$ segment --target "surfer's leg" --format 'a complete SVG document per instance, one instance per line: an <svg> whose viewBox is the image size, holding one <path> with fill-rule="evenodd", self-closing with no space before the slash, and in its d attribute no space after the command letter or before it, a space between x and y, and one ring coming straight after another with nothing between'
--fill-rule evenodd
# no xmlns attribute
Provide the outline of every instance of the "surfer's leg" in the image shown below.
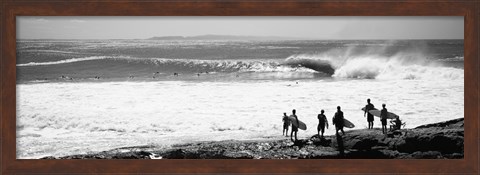
<svg viewBox="0 0 480 175"><path fill-rule="evenodd" d="M299 140L297 138L297 132L299 131L295 131L295 141Z"/></svg>
<svg viewBox="0 0 480 175"><path fill-rule="evenodd" d="M293 134L294 130L292 129L290 136L292 143L294 141L292 137L293 137Z"/></svg>

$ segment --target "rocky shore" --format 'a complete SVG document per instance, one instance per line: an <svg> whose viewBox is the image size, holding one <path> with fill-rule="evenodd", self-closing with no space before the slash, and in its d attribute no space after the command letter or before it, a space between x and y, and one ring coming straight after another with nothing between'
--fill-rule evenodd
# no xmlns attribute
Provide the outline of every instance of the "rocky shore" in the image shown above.
<svg viewBox="0 0 480 175"><path fill-rule="evenodd" d="M127 147L91 154L73 155L61 157L45 157L41 159L339 159L366 159L462 159L464 156L464 118L457 119L428 125L424 125L411 129L403 129L383 134L380 129L376 129L370 130L366 129L352 130L348 131L339 137L334 136L326 136L320 139L317 134L309 138L300 140L294 143L287 138L278 140L270 140L272 139L243 141L233 140L214 142L202 142L176 145L166 148L160 148L152 146Z"/></svg>

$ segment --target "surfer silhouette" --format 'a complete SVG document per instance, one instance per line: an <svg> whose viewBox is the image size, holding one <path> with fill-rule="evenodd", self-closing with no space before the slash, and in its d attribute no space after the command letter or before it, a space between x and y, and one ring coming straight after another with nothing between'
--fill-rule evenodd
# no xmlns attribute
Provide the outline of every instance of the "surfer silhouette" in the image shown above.
<svg viewBox="0 0 480 175"><path fill-rule="evenodd" d="M288 136L288 129L290 125L290 120L289 120L287 115L285 112L284 115L282 119L283 123L283 128L282 137L283 135Z"/></svg>
<svg viewBox="0 0 480 175"><path fill-rule="evenodd" d="M386 104L382 104L383 109L381 110L380 119L381 117L382 126L382 130L383 134L385 134L387 129L386 124L387 126L387 118L388 112L386 108L385 109Z"/></svg>
<svg viewBox="0 0 480 175"><path fill-rule="evenodd" d="M293 142L297 142L298 141L297 136L298 129L299 123L298 118L295 113L296 113L296 111L294 108L292 111L292 117L296 118L294 119L296 120L291 122L296 122L296 126L295 124L292 124L292 129L290 137ZM294 133L295 135L295 140L292 139Z"/></svg>
<svg viewBox="0 0 480 175"><path fill-rule="evenodd" d="M335 125L336 129L336 133L337 135L339 130L341 131L344 136L345 134L343 129L344 125L344 118L342 110L341 112L341 107L339 106L337 106L337 111L334 116L332 120L333 121L333 125Z"/></svg>
<svg viewBox="0 0 480 175"><path fill-rule="evenodd" d="M326 116L324 115L324 111L322 108L321 113L320 115L319 113L317 117L319 121L318 127L317 125L317 130L319 137L323 138L324 133L325 129L325 125L328 130L328 122ZM320 136L320 132L321 130L321 134Z"/></svg>
<svg viewBox="0 0 480 175"><path fill-rule="evenodd" d="M391 120L390 123L392 124L390 128L391 131L400 130L402 125L404 125L398 116L395 120Z"/></svg>
<svg viewBox="0 0 480 175"><path fill-rule="evenodd" d="M366 114L367 118L368 126L368 129L373 129L373 126L374 116L367 111L372 110L374 109L374 105L370 103L370 99L367 99L367 105L365 107L364 118Z"/></svg>

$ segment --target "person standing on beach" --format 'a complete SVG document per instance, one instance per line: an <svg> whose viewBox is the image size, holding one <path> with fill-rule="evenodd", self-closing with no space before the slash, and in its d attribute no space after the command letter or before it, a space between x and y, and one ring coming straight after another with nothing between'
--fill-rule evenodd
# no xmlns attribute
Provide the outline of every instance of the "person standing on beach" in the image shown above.
<svg viewBox="0 0 480 175"><path fill-rule="evenodd" d="M294 108L292 111L292 117L296 118L295 119L295 121L291 121L295 123L292 123L292 129L290 137L293 142L297 142L298 138L297 140L297 134L298 130L299 122L298 118L295 113L296 113L296 111ZM292 139L294 132L295 134L295 140L293 140L293 137Z"/></svg>
<svg viewBox="0 0 480 175"><path fill-rule="evenodd" d="M336 133L338 136L338 131L341 130L342 134L345 135L343 128L344 126L344 118L342 110L341 112L341 107L339 106L337 106L337 111L334 116L332 120L333 121L333 125L335 125L336 129Z"/></svg>
<svg viewBox="0 0 480 175"><path fill-rule="evenodd" d="M322 114L318 114L317 119L318 117L319 123L317 127L317 130L319 137L323 138L324 133L325 129L325 125L328 130L328 122L326 116L324 115L324 111L322 108L321 113ZM321 132L321 137L320 134L320 130Z"/></svg>
<svg viewBox="0 0 480 175"><path fill-rule="evenodd" d="M387 126L386 128L387 122L387 118L388 112L386 108L385 109L386 104L382 104L383 109L381 111L380 115L382 126L382 130L383 134L385 134L387 130Z"/></svg>
<svg viewBox="0 0 480 175"><path fill-rule="evenodd" d="M282 120L283 122L283 130L282 137L283 135L288 136L288 129L291 123L290 120L286 114L285 112Z"/></svg>
<svg viewBox="0 0 480 175"><path fill-rule="evenodd" d="M372 110L374 109L374 105L370 103L370 99L367 99L367 105L365 107L364 118L366 114L367 118L368 126L368 129L373 129L373 126L374 116L367 111Z"/></svg>

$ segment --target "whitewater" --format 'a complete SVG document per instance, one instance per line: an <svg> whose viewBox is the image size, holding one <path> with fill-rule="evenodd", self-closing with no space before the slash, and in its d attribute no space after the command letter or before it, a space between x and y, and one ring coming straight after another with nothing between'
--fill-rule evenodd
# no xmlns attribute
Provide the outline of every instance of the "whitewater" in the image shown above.
<svg viewBox="0 0 480 175"><path fill-rule="evenodd" d="M282 115L296 109L299 119L307 124L307 131L299 130L299 138L307 138L317 133L317 115L324 109L330 126L326 131L327 135L334 134L332 118L337 106L341 106L346 118L356 125L355 129L367 129L367 123L361 108L365 106L368 97L378 109L384 102L389 111L399 115L408 128L464 116L464 80L463 55L449 54L461 52L457 44L450 41L434 41L430 49L413 50L402 47L404 43L373 42L379 46L371 48L372 42L366 42L364 49L357 49L362 42L330 41L299 41L258 43L242 42L192 42L180 44L184 49L178 52L179 57L157 54L176 51L172 45L179 43L153 41L117 42L108 41L100 42L104 47L83 41L54 44L56 47L44 46L45 42L20 42L17 83L17 158L25 159L88 153L110 150L115 148L144 145L166 147L175 144L204 141L267 139L282 139ZM242 53L249 55L248 50L259 52L247 58L239 58ZM125 53L110 53L109 48L123 49ZM199 51L198 47L212 47L207 54ZM134 46L145 52L139 53L127 49ZM231 50L232 55L225 57L222 49ZM374 127L380 127L380 120L376 117ZM442 45L441 49L435 50L435 44ZM64 45L64 49L50 51ZM71 81L60 76L72 77ZM323 51L320 46L329 47ZM247 48L236 49L239 45Z"/></svg>

